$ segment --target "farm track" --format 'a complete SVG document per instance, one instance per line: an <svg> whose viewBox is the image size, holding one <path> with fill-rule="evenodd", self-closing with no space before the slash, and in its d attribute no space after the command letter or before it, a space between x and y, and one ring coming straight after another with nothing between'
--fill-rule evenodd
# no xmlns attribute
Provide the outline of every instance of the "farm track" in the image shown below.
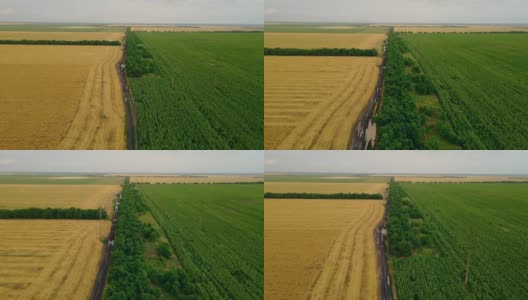
<svg viewBox="0 0 528 300"><path fill-rule="evenodd" d="M388 264L388 254L386 229L386 225L388 221L388 213L390 205L390 195L389 188L387 188L386 193L386 202L384 211L384 215L382 220L376 228L375 232L376 240L376 244L378 263L378 270L380 285L380 300L392 300L392 297L390 283L390 276Z"/></svg>
<svg viewBox="0 0 528 300"><path fill-rule="evenodd" d="M91 293L90 300L98 300L103 299L103 294L107 276L110 259L114 244L115 238L115 233L117 225L118 214L118 210L114 210L112 223L111 224L110 232L107 239L108 241L106 245L103 249L103 255L101 259L99 268L93 288ZM119 205L117 203L116 207Z"/></svg>
<svg viewBox="0 0 528 300"><path fill-rule="evenodd" d="M119 75L120 85L121 85L126 117L126 142L128 150L135 150L139 149L138 140L137 120L136 111L135 101L131 90L127 80L126 74L126 70L121 66L125 64L126 60L126 37L123 41L123 53L121 59L116 66L116 69Z"/></svg>
<svg viewBox="0 0 528 300"><path fill-rule="evenodd" d="M373 123L371 121L373 117L378 112L376 111L381 102L381 98L383 93L384 71L386 59L386 49L387 45L385 41L383 49L382 63L380 67L378 79L374 94L369 102L367 107L363 111L360 116L357 120L352 131L352 134L350 138L349 147L350 150L367 150L370 141L367 136L367 132L369 128ZM374 137L374 143L369 146L374 149L375 143L375 134Z"/></svg>

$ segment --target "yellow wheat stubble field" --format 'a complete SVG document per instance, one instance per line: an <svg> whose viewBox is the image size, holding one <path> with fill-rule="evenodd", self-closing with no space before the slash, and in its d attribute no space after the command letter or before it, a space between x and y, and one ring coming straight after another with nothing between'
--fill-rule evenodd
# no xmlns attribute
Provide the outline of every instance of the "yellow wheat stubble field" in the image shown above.
<svg viewBox="0 0 528 300"><path fill-rule="evenodd" d="M344 193L368 193L372 194L379 193L384 195L389 184L383 183L330 183L308 182L265 182L265 192L276 193L317 193L321 194Z"/></svg>
<svg viewBox="0 0 528 300"><path fill-rule="evenodd" d="M376 49L381 50L383 42L386 38L386 34L373 34L351 33L265 33L265 48L295 48L306 49L329 48L347 48L370 49Z"/></svg>
<svg viewBox="0 0 528 300"><path fill-rule="evenodd" d="M0 220L0 291L0 299L87 299L91 292L98 271L104 245L100 239L100 221L72 220ZM110 228L110 221L102 221L102 232L104 238L108 235Z"/></svg>
<svg viewBox="0 0 528 300"><path fill-rule="evenodd" d="M67 208L74 207L84 209L93 209L101 207L105 208L108 212L112 211L112 201L117 193L121 191L121 185L65 185L43 184L0 184L0 209L40 208Z"/></svg>
<svg viewBox="0 0 528 300"><path fill-rule="evenodd" d="M265 299L379 299L379 290L378 267L374 231L383 216L384 201L376 200L275 200L265 199L265 219L264 223L265 233Z"/></svg>
<svg viewBox="0 0 528 300"><path fill-rule="evenodd" d="M66 40L70 41L87 40L97 40L116 41L120 41L124 38L124 33L120 32L40 32L8 31L0 31L0 40L24 40L22 39L31 40Z"/></svg>
<svg viewBox="0 0 528 300"><path fill-rule="evenodd" d="M265 149L292 150L319 149L348 149L353 127L370 100L374 93L379 72L380 57L295 57L265 56Z"/></svg>
<svg viewBox="0 0 528 300"><path fill-rule="evenodd" d="M0 45L0 81L2 85L0 92L0 110L2 114L0 121L0 149L125 149L125 113L120 82L116 66L122 55L122 47L110 46L52 46L18 45Z"/></svg>

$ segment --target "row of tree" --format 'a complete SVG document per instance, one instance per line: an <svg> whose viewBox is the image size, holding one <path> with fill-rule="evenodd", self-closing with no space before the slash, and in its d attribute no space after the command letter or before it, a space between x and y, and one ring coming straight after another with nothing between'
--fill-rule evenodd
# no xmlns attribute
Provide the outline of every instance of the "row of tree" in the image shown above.
<svg viewBox="0 0 528 300"><path fill-rule="evenodd" d="M424 224L424 222L411 222L411 219L422 219L423 217L419 210L415 206L408 198L404 190L399 184L392 182L390 185L390 208L388 224L389 254L398 257L407 257L412 255L415 250L421 247L428 246L431 244L429 235L429 231Z"/></svg>
<svg viewBox="0 0 528 300"><path fill-rule="evenodd" d="M13 209L15 210L0 209L0 219L97 219L101 218L105 219L107 218L107 214L105 210L93 209L67 208L28 208L26 209Z"/></svg>
<svg viewBox="0 0 528 300"><path fill-rule="evenodd" d="M100 40L76 40L72 41L68 40L27 40L0 40L0 44L15 45L70 45L93 46L119 46L122 44L118 41Z"/></svg>
<svg viewBox="0 0 528 300"><path fill-rule="evenodd" d="M264 48L264 55L269 56L378 56L378 50L374 49L340 48L329 48L309 49L287 48Z"/></svg>
<svg viewBox="0 0 528 300"><path fill-rule="evenodd" d="M378 142L377 147L380 149L394 149L403 150L424 148L424 140L421 128L422 121L416 107L416 103L410 92L412 85L412 81L410 77L406 75L404 58L402 54L407 51L404 42L398 34L391 32L388 38L388 44L386 54L386 65L384 77L383 108L380 113L376 116L376 123L378 127Z"/></svg>
<svg viewBox="0 0 528 300"><path fill-rule="evenodd" d="M332 194L310 193L271 193L269 192L264 194L264 198L277 199L383 199L383 196L379 193L374 194L366 193L336 193Z"/></svg>
<svg viewBox="0 0 528 300"><path fill-rule="evenodd" d="M126 35L126 60L125 62L127 75L131 77L140 77L146 74L153 73L155 70L155 65L152 54L148 50L135 33L129 30Z"/></svg>

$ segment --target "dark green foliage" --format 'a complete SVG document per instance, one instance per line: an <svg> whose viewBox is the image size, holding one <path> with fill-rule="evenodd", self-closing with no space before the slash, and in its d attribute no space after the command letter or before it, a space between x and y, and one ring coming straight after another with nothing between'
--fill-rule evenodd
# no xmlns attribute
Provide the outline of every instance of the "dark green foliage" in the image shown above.
<svg viewBox="0 0 528 300"><path fill-rule="evenodd" d="M415 89L418 94L425 95L435 94L435 89L433 84L432 83L425 75L421 74L414 77L414 79Z"/></svg>
<svg viewBox="0 0 528 300"><path fill-rule="evenodd" d="M28 208L26 209L13 209L15 210L0 209L0 219L100 219L98 218L107 219L107 214L105 210L93 209L67 208L68 209L58 208Z"/></svg>
<svg viewBox="0 0 528 300"><path fill-rule="evenodd" d="M178 269L164 272L154 269L150 269L148 273L149 279L156 285L161 287L165 291L169 294L176 297L176 299L199 299L198 295L198 289L195 283L193 283L191 279L183 269Z"/></svg>
<svg viewBox="0 0 528 300"><path fill-rule="evenodd" d="M15 45L68 45L91 46L119 46L122 44L118 41L98 40L81 40L77 41L61 40L0 40L0 44Z"/></svg>
<svg viewBox="0 0 528 300"><path fill-rule="evenodd" d="M386 65L384 79L383 108L376 118L376 122L378 127L378 142L377 147L380 149L396 149L400 150L413 149L421 149L424 147L423 142L423 134L420 129L422 123L416 107L416 103L410 93L411 84L411 80L405 73L405 67L404 58L402 54L405 48L402 40L396 33L389 33L388 43L386 55Z"/></svg>
<svg viewBox="0 0 528 300"><path fill-rule="evenodd" d="M396 257L407 257L412 255L414 250L416 250L424 245L422 238L427 231L423 224L419 223L411 223L411 219L421 219L422 215L410 200L406 200L407 196L402 188L399 184L392 182L390 185L390 206L388 227L389 247L389 254Z"/></svg>
<svg viewBox="0 0 528 300"><path fill-rule="evenodd" d="M264 198L277 199L383 199L383 196L379 193L375 194L361 193L340 193L330 194L308 193L271 193L269 192L264 194Z"/></svg>
<svg viewBox="0 0 528 300"><path fill-rule="evenodd" d="M127 54L136 58L127 65L129 82L134 98L137 111L139 149L171 150L188 149L192 150L251 149L263 149L264 122L263 63L263 33L238 33L138 32L129 35ZM142 44L154 58L152 59L140 47L132 47L133 44ZM151 71L148 63L151 59L155 67ZM142 76L150 71L155 73ZM134 51L143 53L133 55ZM142 70L144 64L147 70Z"/></svg>
<svg viewBox="0 0 528 300"><path fill-rule="evenodd" d="M418 248L427 247L421 251L415 251L411 257L391 257L394 279L399 299L525 299L528 294L528 275L526 268L528 261L526 236L528 235L528 183L401 183L400 187L407 194L409 201L423 216L423 221L410 219L410 226L418 240ZM468 241L471 241L469 280L468 289L464 285ZM390 219L392 218L393 208L397 203L391 199ZM413 229L422 223L426 225L420 230ZM389 239L389 248L393 247ZM389 227L389 238L392 233Z"/></svg>
<svg viewBox="0 0 528 300"><path fill-rule="evenodd" d="M151 224L143 224L143 237L148 241L152 242L156 241L160 238L160 234L156 229L155 230Z"/></svg>
<svg viewBox="0 0 528 300"><path fill-rule="evenodd" d="M425 73L434 86L444 113L445 128L443 136L465 149L488 150L523 150L528 148L528 107L527 103L528 87L528 54L528 34L492 33L472 34L449 34L406 34L402 35L412 54L419 62ZM428 87L424 86L427 92L431 91Z"/></svg>
<svg viewBox="0 0 528 300"><path fill-rule="evenodd" d="M263 185L259 184L163 185L138 185L139 189L153 216L161 226L186 274L198 291L197 295L199 299L263 299L264 295L264 228Z"/></svg>
<svg viewBox="0 0 528 300"><path fill-rule="evenodd" d="M264 48L264 55L267 56L378 56L378 52L377 49L362 49L352 48L348 49L340 48L331 48L309 49L285 48Z"/></svg>
<svg viewBox="0 0 528 300"><path fill-rule="evenodd" d="M127 40L126 47L126 72L129 77L140 77L146 74L154 72L156 68L155 64L153 60L153 56L141 42L135 33L127 30L126 39Z"/></svg>
<svg viewBox="0 0 528 300"><path fill-rule="evenodd" d="M160 243L156 249L159 256L163 258L168 259L171 257L171 252L168 244L166 243Z"/></svg>
<svg viewBox="0 0 528 300"><path fill-rule="evenodd" d="M133 186L129 184L125 184L122 194L122 199L120 203L115 244L110 260L110 270L108 276L108 281L105 292L105 299L133 300L140 299L157 299L158 293L150 285L145 268L144 257L144 243L142 237L143 225L138 218L137 214L142 211L145 207Z"/></svg>

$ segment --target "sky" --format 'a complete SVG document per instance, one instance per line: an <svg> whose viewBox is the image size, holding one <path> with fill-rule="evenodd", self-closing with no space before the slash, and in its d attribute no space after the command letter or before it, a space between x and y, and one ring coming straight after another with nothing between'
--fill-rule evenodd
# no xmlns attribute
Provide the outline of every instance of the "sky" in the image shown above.
<svg viewBox="0 0 528 300"><path fill-rule="evenodd" d="M528 23L528 0L367 0L277 0L265 0L265 22L319 22L404 23L408 22L417 23Z"/></svg>
<svg viewBox="0 0 528 300"><path fill-rule="evenodd" d="M265 151L265 172L270 173L349 173L372 174L484 174L528 175L528 151Z"/></svg>
<svg viewBox="0 0 528 300"><path fill-rule="evenodd" d="M0 151L0 173L15 172L21 172L86 173L189 173L202 174L207 173L216 174L220 173L249 174L263 174L263 151Z"/></svg>
<svg viewBox="0 0 528 300"><path fill-rule="evenodd" d="M88 0L0 0L0 22L64 22L87 23L165 23L194 24L263 24L263 14L264 0Z"/></svg>

